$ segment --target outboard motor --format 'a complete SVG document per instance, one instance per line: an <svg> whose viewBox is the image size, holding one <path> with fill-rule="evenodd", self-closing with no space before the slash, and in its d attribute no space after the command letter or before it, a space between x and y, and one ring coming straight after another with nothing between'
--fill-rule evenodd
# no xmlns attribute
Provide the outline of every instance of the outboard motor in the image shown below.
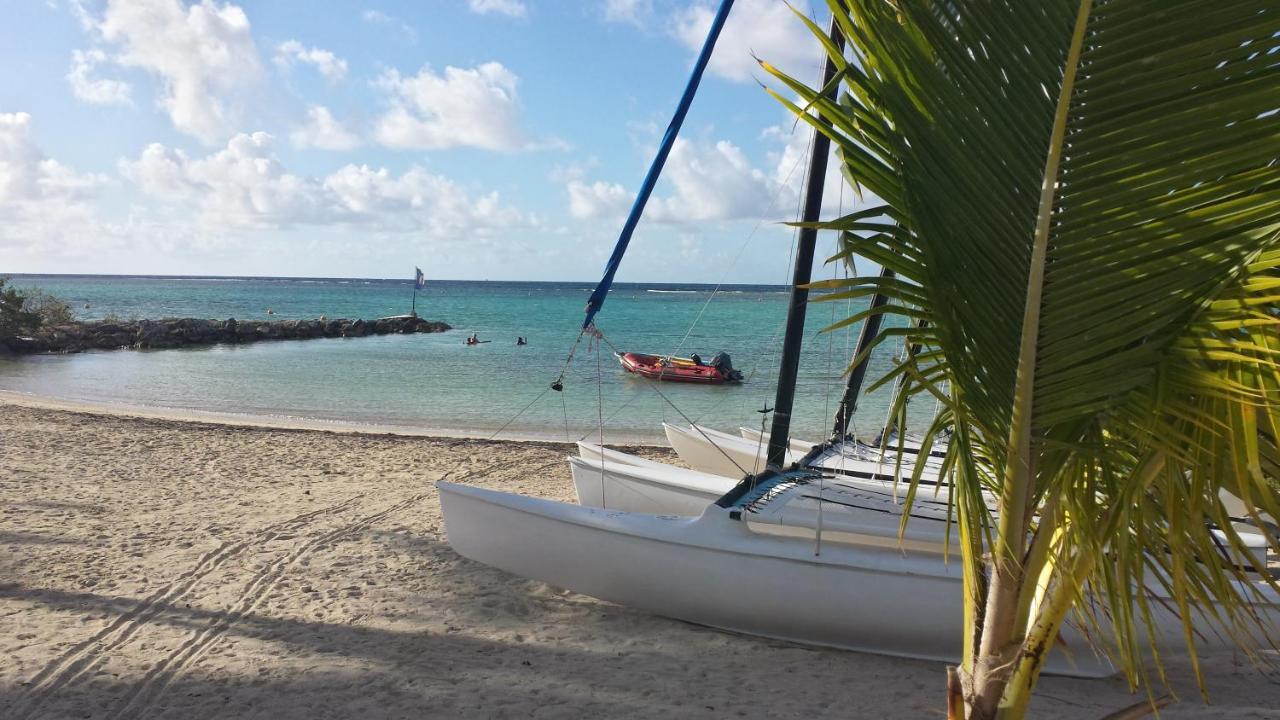
<svg viewBox="0 0 1280 720"><path fill-rule="evenodd" d="M720 351L715 354L711 360L710 365L715 368L727 379L734 382L741 382L743 377L741 372L733 368L730 356L727 352Z"/></svg>

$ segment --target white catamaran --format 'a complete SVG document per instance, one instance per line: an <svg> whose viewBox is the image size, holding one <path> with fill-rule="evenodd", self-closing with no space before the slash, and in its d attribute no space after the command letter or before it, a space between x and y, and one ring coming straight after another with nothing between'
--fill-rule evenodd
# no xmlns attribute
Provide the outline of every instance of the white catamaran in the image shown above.
<svg viewBox="0 0 1280 720"><path fill-rule="evenodd" d="M815 645L956 662L962 652L962 574L960 562L946 562L945 548L955 540L945 487L939 484L937 458L926 457L918 471L922 482L911 505L905 505L895 482L912 476L921 448L902 447L886 453L845 437L817 446L787 440L816 230L801 229L772 428L768 435L741 437L698 427L667 427L668 437L692 471L634 457L584 442L570 464L581 504L569 504L438 481L448 541L462 556L523 576L652 613L712 627ZM733 1L723 0L675 115L599 284L588 303L584 332L589 331L679 127ZM1045 672L1087 676L1109 675L1113 669L1069 623L1046 661ZM814 133L802 221L817 221L829 145L821 133ZM1158 645L1183 647L1182 622L1160 600L1168 595L1154 577L1149 587ZM1266 583L1244 579L1255 601L1253 610L1271 624L1280 618L1280 598ZM1204 627L1216 608L1192 607L1193 622ZM835 67L828 58L822 84L833 94ZM1218 633L1207 632L1199 647L1228 644ZM866 363L849 380L854 396ZM868 320L861 335L875 336L875 326ZM840 413L853 412L848 392ZM1248 552L1265 553L1265 538L1261 548L1254 542Z"/></svg>

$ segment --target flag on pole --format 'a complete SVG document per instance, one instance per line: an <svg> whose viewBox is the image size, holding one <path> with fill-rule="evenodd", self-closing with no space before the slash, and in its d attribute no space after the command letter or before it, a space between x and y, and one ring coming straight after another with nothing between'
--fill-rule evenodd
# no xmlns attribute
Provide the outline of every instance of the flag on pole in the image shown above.
<svg viewBox="0 0 1280 720"><path fill-rule="evenodd" d="M426 279L424 274L420 268L415 267L415 289L420 290L424 289L426 284Z"/></svg>

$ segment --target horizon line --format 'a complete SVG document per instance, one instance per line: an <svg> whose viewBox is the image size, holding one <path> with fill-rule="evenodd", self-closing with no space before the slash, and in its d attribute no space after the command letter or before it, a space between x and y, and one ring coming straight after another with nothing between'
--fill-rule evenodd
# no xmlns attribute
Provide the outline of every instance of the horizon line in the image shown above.
<svg viewBox="0 0 1280 720"><path fill-rule="evenodd" d="M301 276L245 275L158 274L142 273L51 273L29 272L0 272L0 278L28 277L75 278L126 278L149 279L217 279L240 280L349 280L402 282L413 283L415 278L409 277ZM688 285L721 286L790 287L789 283L755 283L675 282L667 281L621 280L616 284L647 285L666 285L677 286ZM599 281L587 280L509 280L434 278L428 276L428 282L486 282L542 284L594 284Z"/></svg>

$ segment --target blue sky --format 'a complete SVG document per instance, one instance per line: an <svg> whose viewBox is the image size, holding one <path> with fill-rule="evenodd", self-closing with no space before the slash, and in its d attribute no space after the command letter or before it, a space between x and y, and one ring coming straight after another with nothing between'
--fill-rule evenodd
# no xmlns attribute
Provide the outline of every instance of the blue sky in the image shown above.
<svg viewBox="0 0 1280 720"><path fill-rule="evenodd" d="M680 92L713 10L709 2L652 0L446 0L346 2L135 0L29 0L8 5L0 29L0 272L134 273L401 277L416 264L438 279L595 280ZM674 153L618 278L622 280L688 282L786 282L791 233L776 223L794 217L808 137L761 88L752 52L806 78L816 77L820 50L781 0L739 0ZM842 204L833 174L826 203L830 214Z"/></svg>

